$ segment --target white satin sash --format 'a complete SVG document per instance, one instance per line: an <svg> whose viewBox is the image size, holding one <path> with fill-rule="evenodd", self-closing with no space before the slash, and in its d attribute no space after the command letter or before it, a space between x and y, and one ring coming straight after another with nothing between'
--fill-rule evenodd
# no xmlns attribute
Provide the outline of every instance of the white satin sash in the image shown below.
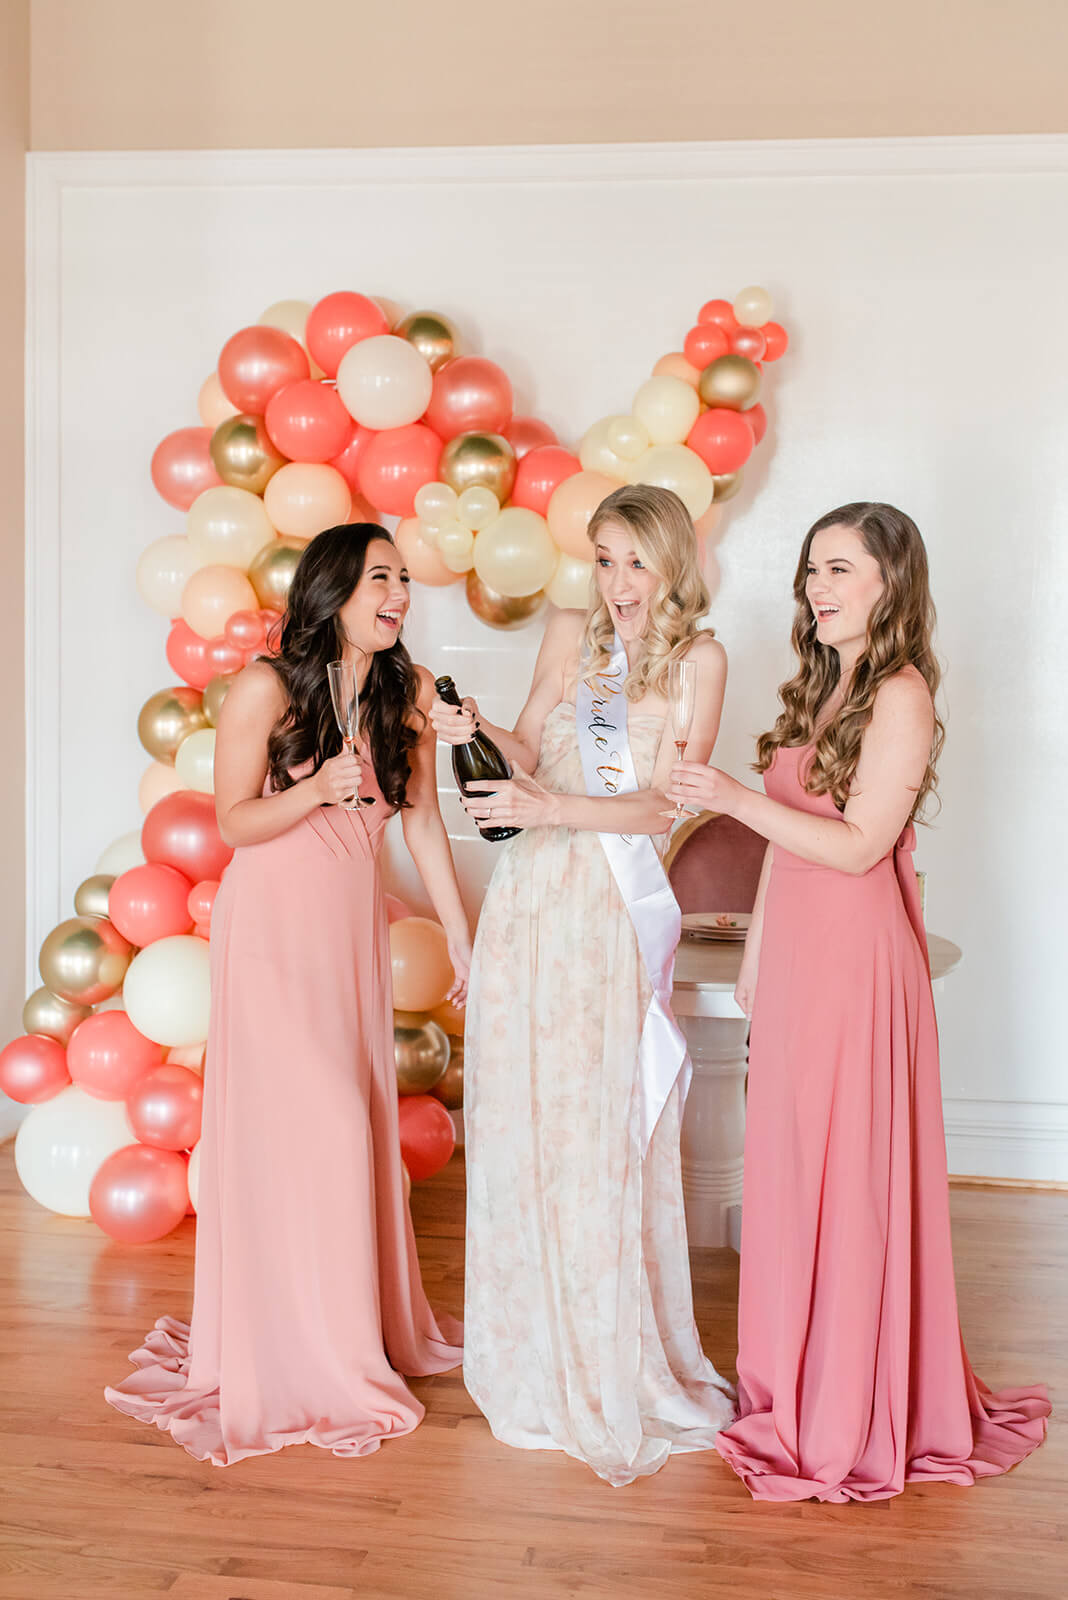
<svg viewBox="0 0 1068 1600"><path fill-rule="evenodd" d="M685 1040L670 1010L675 954L681 931L681 913L651 835L598 834L634 928L653 994L643 1025L639 1051L640 1141L644 1158L661 1113L677 1081L681 1085L680 1103L685 1100L692 1073ZM603 797L635 792L638 787L627 730L627 702L622 689L629 668L625 651L617 633L610 664L590 682L580 677L576 695L578 742L587 792L590 796Z"/></svg>

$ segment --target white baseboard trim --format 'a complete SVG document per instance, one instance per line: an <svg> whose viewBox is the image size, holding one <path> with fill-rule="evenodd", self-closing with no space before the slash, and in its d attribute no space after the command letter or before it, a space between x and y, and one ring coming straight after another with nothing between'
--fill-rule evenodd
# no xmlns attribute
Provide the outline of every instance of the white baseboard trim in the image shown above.
<svg viewBox="0 0 1068 1600"><path fill-rule="evenodd" d="M1068 1182L1068 1103L948 1099L944 1103L945 1128L949 1171L951 1175L980 1176L1038 1182Z"/></svg>

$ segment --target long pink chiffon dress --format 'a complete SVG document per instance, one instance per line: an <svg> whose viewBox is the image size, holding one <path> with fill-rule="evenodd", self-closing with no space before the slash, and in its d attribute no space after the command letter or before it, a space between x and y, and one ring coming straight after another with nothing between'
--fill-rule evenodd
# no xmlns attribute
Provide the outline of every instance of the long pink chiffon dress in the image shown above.
<svg viewBox="0 0 1068 1600"><path fill-rule="evenodd" d="M117 1409L166 1430L196 1458L223 1465L306 1441L343 1456L365 1454L416 1427L425 1412L399 1375L422 1376L455 1367L462 1359L459 1324L433 1316L424 1295L402 1178L393 1041L390 949L377 854L389 814L365 747L363 792L376 798L370 811L323 807L266 843L236 849L216 899L211 929L212 1007L207 1054L192 1325L164 1316L131 1358L138 1371L105 1395Z"/></svg>
<svg viewBox="0 0 1068 1600"><path fill-rule="evenodd" d="M910 824L895 849L862 877L813 865L777 847L768 888L750 1045L739 1317L739 1420L717 1437L717 1448L758 1500L877 1500L899 1494L907 1480L944 1480L963 1485L1010 1469L1042 1442L1050 1403L1039 1384L993 1393L973 1374L961 1341L953 1273L937 1035L925 936L911 854L916 839ZM812 747L780 749L764 778L770 797L811 814L838 815L831 797L807 794L802 778Z"/></svg>

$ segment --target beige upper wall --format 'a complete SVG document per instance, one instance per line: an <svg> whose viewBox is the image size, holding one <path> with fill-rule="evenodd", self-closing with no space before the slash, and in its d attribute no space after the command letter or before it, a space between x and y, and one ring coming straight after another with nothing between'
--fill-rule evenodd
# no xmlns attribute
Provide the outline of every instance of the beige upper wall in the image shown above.
<svg viewBox="0 0 1068 1600"><path fill-rule="evenodd" d="M1047 132L1068 132L1064 73L1068 27L1067 0L840 0L547 0L532 4L472 0L453 8L432 0L183 0L32 0L32 147L39 150L246 147L309 147L642 141Z"/></svg>

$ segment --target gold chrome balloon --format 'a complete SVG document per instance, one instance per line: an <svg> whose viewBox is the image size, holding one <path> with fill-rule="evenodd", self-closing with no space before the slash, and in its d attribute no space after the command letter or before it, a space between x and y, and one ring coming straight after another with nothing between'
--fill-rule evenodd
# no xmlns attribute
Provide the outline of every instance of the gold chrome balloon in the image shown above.
<svg viewBox="0 0 1068 1600"><path fill-rule="evenodd" d="M713 504L719 504L732 498L741 490L743 479L743 472L741 468L731 474L713 475Z"/></svg>
<svg viewBox="0 0 1068 1600"><path fill-rule="evenodd" d="M459 494L477 485L490 489L502 505L508 500L514 484L517 467L515 453L510 443L502 435L480 432L468 432L456 436L445 445L439 465L439 477Z"/></svg>
<svg viewBox="0 0 1068 1600"><path fill-rule="evenodd" d="M138 719L138 735L145 750L158 761L173 766L178 748L190 734L208 725L204 711L200 692L185 685L160 690L145 702Z"/></svg>
<svg viewBox="0 0 1068 1600"><path fill-rule="evenodd" d="M268 545L256 556L248 571L248 576L261 606L284 613L290 586L297 566L307 542L287 536L279 538Z"/></svg>
<svg viewBox="0 0 1068 1600"><path fill-rule="evenodd" d="M114 875L96 874L83 881L76 891L74 898L74 908L77 914L83 916L108 917L108 901L110 889L115 880Z"/></svg>
<svg viewBox="0 0 1068 1600"><path fill-rule="evenodd" d="M263 418L249 414L239 414L222 421L213 432L209 448L216 471L225 484L243 489L261 495L273 474L285 464L286 460L275 448L266 431Z"/></svg>
<svg viewBox="0 0 1068 1600"><path fill-rule="evenodd" d="M484 583L473 569L467 574L466 587L467 599L474 613L490 626L503 631L518 629L535 618L547 604L544 589L529 595L516 598L504 596Z"/></svg>
<svg viewBox="0 0 1068 1600"><path fill-rule="evenodd" d="M79 917L62 923L49 934L42 946L39 959L39 969L45 986L60 998L81 1006L92 1006L108 998L120 988L132 957L132 947L105 918Z"/></svg>
<svg viewBox="0 0 1068 1600"><path fill-rule="evenodd" d="M438 1024L422 1013L396 1013L394 1030L397 1083L399 1094L421 1094L429 1092L439 1080L448 1066L450 1055L449 1040Z"/></svg>
<svg viewBox="0 0 1068 1600"><path fill-rule="evenodd" d="M450 1047L450 1059L447 1068L430 1092L450 1110L459 1110L463 1107L464 1041L462 1037L454 1037L450 1035L448 1040Z"/></svg>
<svg viewBox="0 0 1068 1600"><path fill-rule="evenodd" d="M727 354L716 359L703 369L699 378L698 390L701 400L710 406L746 411L755 404L760 394L762 373L753 361L736 354Z"/></svg>
<svg viewBox="0 0 1068 1600"><path fill-rule="evenodd" d="M22 1014L23 1028L26 1033L48 1035L66 1047L75 1028L93 1012L91 1006L73 1003L54 993L46 987L40 987L31 993L25 1003Z"/></svg>
<svg viewBox="0 0 1068 1600"><path fill-rule="evenodd" d="M216 728L220 711L229 689L235 680L237 674L222 674L211 679L203 692L203 709L209 725Z"/></svg>
<svg viewBox="0 0 1068 1600"><path fill-rule="evenodd" d="M432 371L436 371L446 362L459 353L458 335L455 327L448 318L435 311L416 311L405 317L396 327L394 331L397 336L407 339L426 360Z"/></svg>

